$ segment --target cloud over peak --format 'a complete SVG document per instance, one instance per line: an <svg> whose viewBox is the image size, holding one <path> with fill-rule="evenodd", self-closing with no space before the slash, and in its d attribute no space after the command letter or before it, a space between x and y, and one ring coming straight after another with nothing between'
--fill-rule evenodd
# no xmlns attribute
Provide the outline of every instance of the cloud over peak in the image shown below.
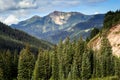
<svg viewBox="0 0 120 80"><path fill-rule="evenodd" d="M12 15L10 15L4 20L4 24L5 23L9 25L13 24L17 24L19 20L18 20L16 16Z"/></svg>

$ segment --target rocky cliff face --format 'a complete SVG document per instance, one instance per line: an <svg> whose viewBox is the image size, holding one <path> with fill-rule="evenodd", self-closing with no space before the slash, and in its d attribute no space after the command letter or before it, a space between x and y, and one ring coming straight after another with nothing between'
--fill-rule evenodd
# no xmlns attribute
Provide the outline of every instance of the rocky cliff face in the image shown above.
<svg viewBox="0 0 120 80"><path fill-rule="evenodd" d="M117 25L112 27L109 31L107 37L112 47L113 55L120 57L120 24ZM92 40L90 41L89 46L90 44L94 51L95 50L99 50L100 48L101 42L101 38L98 36L97 36Z"/></svg>
<svg viewBox="0 0 120 80"><path fill-rule="evenodd" d="M55 24L62 25L66 23L67 23L68 20L72 14L70 13L68 13L55 11L49 15L53 22L54 20Z"/></svg>

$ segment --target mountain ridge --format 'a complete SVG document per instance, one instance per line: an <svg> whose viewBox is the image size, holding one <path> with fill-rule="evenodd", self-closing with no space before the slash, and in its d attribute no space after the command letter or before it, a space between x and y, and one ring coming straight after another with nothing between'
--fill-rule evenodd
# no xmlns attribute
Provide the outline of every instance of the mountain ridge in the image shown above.
<svg viewBox="0 0 120 80"><path fill-rule="evenodd" d="M71 35L75 36L72 34L77 32L76 31L72 29L75 26L80 23L83 23L88 21L93 17L96 15L86 15L79 12L68 12L54 11L43 17L36 16L38 17L36 18L38 19L32 19L37 17L34 17L33 15L33 17L24 21L19 22L16 26L16 24L10 25L14 28L16 28L24 31L36 37L44 40L49 41L53 43L57 43L59 42L59 38L60 39L64 40L67 36L71 36ZM102 17L102 20L100 24L104 23L103 22L103 18L105 17ZM84 34L84 30L82 33ZM77 31L80 30L79 28ZM64 32L65 34L65 35L63 34ZM100 25L99 27L101 27ZM72 36L71 38L73 38Z"/></svg>

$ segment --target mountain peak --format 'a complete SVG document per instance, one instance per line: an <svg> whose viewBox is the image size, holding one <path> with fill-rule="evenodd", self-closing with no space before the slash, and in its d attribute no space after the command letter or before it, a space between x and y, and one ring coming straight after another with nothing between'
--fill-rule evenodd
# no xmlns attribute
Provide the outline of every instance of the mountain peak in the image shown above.
<svg viewBox="0 0 120 80"><path fill-rule="evenodd" d="M53 11L53 13L61 13L63 11Z"/></svg>
<svg viewBox="0 0 120 80"><path fill-rule="evenodd" d="M38 18L36 19L42 18L40 16L36 15L35 15L30 19L35 19Z"/></svg>
<svg viewBox="0 0 120 80"><path fill-rule="evenodd" d="M36 22L34 21L41 19L41 17L37 15L35 15L29 19L25 20L30 23L32 22Z"/></svg>
<svg viewBox="0 0 120 80"><path fill-rule="evenodd" d="M66 12L58 11L54 11L48 15L52 16L50 15L57 16L64 14Z"/></svg>
<svg viewBox="0 0 120 80"><path fill-rule="evenodd" d="M62 38L63 39L63 41L66 36L71 36L71 38L77 35L78 36L83 33L86 37L87 33L83 31L82 32L81 34L81 29L86 29L86 28L87 25L89 25L90 27L88 27L87 28L91 28L91 27L92 26L99 25L101 25L103 21L103 19L99 20L96 21L100 21L95 23L93 20L93 23L89 23L91 22L88 23L90 24L84 25L89 19L93 17L93 15L85 15L79 12L68 12L58 11L54 11L52 12L45 16L41 17L40 17L36 15L31 18L21 22L19 24L15 25L12 26L15 28L17 28L25 31L41 39L48 40L51 42L55 43L59 42L59 38ZM77 26L75 25L80 23L84 23L80 25L81 26L75 27Z"/></svg>

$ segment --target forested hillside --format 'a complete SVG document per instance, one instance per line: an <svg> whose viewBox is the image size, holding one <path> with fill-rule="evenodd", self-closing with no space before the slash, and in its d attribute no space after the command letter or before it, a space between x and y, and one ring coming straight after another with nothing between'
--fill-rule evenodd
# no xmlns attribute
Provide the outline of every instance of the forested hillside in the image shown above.
<svg viewBox="0 0 120 80"><path fill-rule="evenodd" d="M1 80L32 80L30 79L35 80L90 80L88 79L95 80L102 79L103 77L103 80L111 80L116 79L114 80L119 80L120 76L120 67L119 69L120 63L120 59L112 55L112 50L108 40L106 37L103 37L102 39L102 43L100 51L95 52L91 49L87 47L87 43L80 38L78 42L76 41L75 41L72 43L71 44L69 38L66 39L64 43L63 44L61 40L58 45L59 46L55 46L53 51L39 49L39 54L38 52L37 61L35 55L31 52L29 46L27 45L25 49L21 50L20 55L19 54L18 56L16 51L14 52L8 51L10 50L0 52L0 62L1 60L0 67L0 76Z"/></svg>
<svg viewBox="0 0 120 80"><path fill-rule="evenodd" d="M81 38L77 41L75 40L72 42L71 43L69 37L67 37L63 44L62 40L60 41L58 45L54 46L54 49L50 50L45 50L40 48L38 51L38 56L35 56L33 52L31 52L30 47L29 45L26 45L26 47L20 51L19 56L17 51L3 50L0 51L0 80L119 80L120 78L120 59L118 56L114 56L112 52L112 47L107 36L107 33L105 33L105 28L98 33L95 32L97 31L92 31L96 33L96 34L100 34L101 32L100 38L101 36L101 42L100 49L95 51L88 45L88 43ZM114 23L119 22L120 17L119 19ZM106 18L104 23L105 25L106 23ZM115 15L118 12L114 12ZM106 15L109 14L108 12ZM106 25L102 26L105 27L105 26ZM106 28L107 30L109 29L107 28ZM95 34L94 35L96 38Z"/></svg>
<svg viewBox="0 0 120 80"><path fill-rule="evenodd" d="M30 44L31 47L35 49L36 47L36 49L39 48L44 48L45 49L53 47L51 46L53 45L45 41L37 39L38 38L33 37L22 31L15 29L13 29L6 25L0 22L0 49L5 49L16 50L14 49L20 50L24 47L26 43Z"/></svg>
<svg viewBox="0 0 120 80"><path fill-rule="evenodd" d="M114 26L120 23L120 10L115 11L117 12L109 11L105 16L103 29L109 29Z"/></svg>

